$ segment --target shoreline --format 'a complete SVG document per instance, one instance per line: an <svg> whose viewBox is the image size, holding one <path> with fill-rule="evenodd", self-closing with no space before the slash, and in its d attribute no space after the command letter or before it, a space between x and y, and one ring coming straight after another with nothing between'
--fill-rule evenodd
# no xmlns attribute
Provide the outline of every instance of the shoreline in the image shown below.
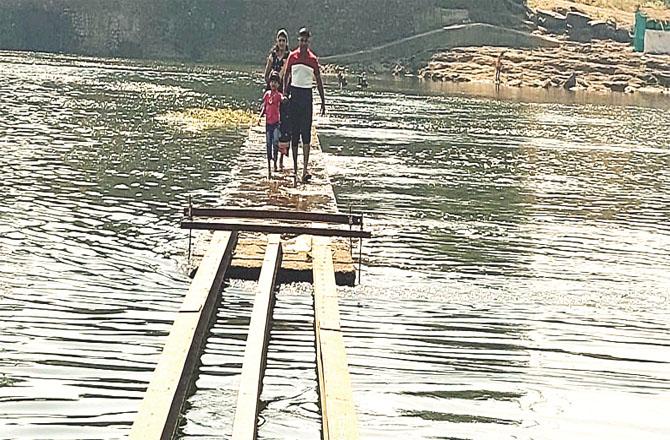
<svg viewBox="0 0 670 440"><path fill-rule="evenodd" d="M415 75L395 76L389 73L383 73L369 77L370 85L369 89L357 88L355 82L355 76L349 76L349 86L344 88L351 93L365 94L367 90L394 92L458 98L485 99L508 101L520 103L560 104L567 105L595 105L654 108L666 110L670 110L670 94L647 93L643 92L635 93L608 92L602 93L586 90L565 90L561 88L555 88L545 89L521 85L513 87L503 84L498 87L491 81L449 82L426 80ZM333 75L327 73L325 83L329 87L337 87L337 81Z"/></svg>
<svg viewBox="0 0 670 440"><path fill-rule="evenodd" d="M516 48L480 47L468 47L451 49L434 54L427 66L418 70L417 75L427 80L447 82L482 82L494 84L495 60L500 53L504 53L501 77L501 84L511 87L527 86L534 88L562 88L568 90L583 90L599 93L619 92L628 93L643 92L651 94L670 95L670 56L635 53L630 45L611 41L595 41L588 43L578 43L564 40L561 45L555 48L520 49Z"/></svg>

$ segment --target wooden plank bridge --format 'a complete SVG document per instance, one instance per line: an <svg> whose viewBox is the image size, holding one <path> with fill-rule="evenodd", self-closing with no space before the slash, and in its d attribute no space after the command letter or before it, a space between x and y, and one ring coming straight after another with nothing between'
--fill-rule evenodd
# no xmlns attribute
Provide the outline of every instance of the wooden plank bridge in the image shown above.
<svg viewBox="0 0 670 440"><path fill-rule="evenodd" d="M349 209L339 215L335 196L326 167L318 136L313 131L310 155L310 170L312 178L309 184L294 187L292 165L281 171L275 172L271 180L267 179L265 151L265 132L257 127L250 129L248 138L241 148L232 183L222 190L222 201L227 206L233 206L248 214L254 208L275 211L293 212L294 218L270 219L266 213L261 215L261 224L255 223L257 228L241 230L227 277L234 279L257 280L260 275L266 244L264 235L258 232L271 233L266 229L277 220L290 221L295 226L309 226L314 220L303 215L307 213L320 213L340 217L335 223L347 224ZM284 242L284 256L278 277L278 283L313 282L311 266L311 238L302 231L297 231ZM348 236L340 235L331 242L336 284L354 286L356 279L356 266L352 255L353 247L361 242L355 242ZM198 266L211 235L209 225L200 225L197 221L192 224L194 247L190 261L190 268L193 272ZM209 212L206 208L193 210L193 217L216 217L222 210ZM243 212L234 215L229 211L223 215L228 218L239 217ZM348 223L352 229L362 227L362 217L360 223ZM259 217L246 217L250 220L259 220ZM287 166L292 161L288 157ZM184 216L189 215L186 209Z"/></svg>
<svg viewBox="0 0 670 440"><path fill-rule="evenodd" d="M224 279L235 273L235 260L248 251L250 243L263 249L255 297L246 345L232 433L233 440L256 440L261 394L277 286L283 270L286 281L292 278L286 275L286 248L291 246L297 235L308 245L307 258L293 256L302 271L308 266L314 286L314 322L317 378L322 421L322 439L327 440L358 440L358 428L340 322L336 281L339 264L353 265L349 240L368 238L371 234L363 229L363 215L337 212L332 187L321 182L321 188L311 188L312 184L293 190L329 196L303 206L325 206L331 208L319 210L276 209L224 208L185 208L182 229L214 231L199 239L198 246L206 245L197 260L199 266L172 328L131 430L129 439L137 440L172 439L178 429L180 415L197 373L197 364L217 306ZM327 181L326 168L311 167L317 181ZM318 144L310 156L316 163L323 162ZM252 129L249 144L265 150ZM338 263L342 252L349 253L350 263ZM292 179L279 178L279 182L286 180L290 186Z"/></svg>

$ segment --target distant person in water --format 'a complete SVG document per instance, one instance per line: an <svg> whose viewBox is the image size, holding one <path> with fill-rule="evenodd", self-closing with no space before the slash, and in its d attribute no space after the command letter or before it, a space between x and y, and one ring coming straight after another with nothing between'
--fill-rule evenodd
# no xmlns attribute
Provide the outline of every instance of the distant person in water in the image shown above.
<svg viewBox="0 0 670 440"><path fill-rule="evenodd" d="M283 91L283 83L282 79L284 74L284 65L289 55L288 42L288 34L285 29L281 29L277 32L276 41L267 58L264 76L266 84L266 90L270 90L270 76L273 72L277 72L280 76L279 91Z"/></svg>
<svg viewBox="0 0 670 440"><path fill-rule="evenodd" d="M299 40L299 47L290 54L286 64L284 80L284 90L290 97L290 115L292 131L291 147L294 164L294 184L297 184L297 151L300 140L302 140L303 156L302 182L307 183L311 177L308 171L309 154L311 146L312 111L312 90L315 80L321 100L321 116L325 115L326 107L323 84L321 78L319 62L315 54L309 48L311 33L307 28L303 28L298 32Z"/></svg>
<svg viewBox="0 0 670 440"><path fill-rule="evenodd" d="M359 87L363 88L367 88L369 84L368 81L367 76L367 72L365 71L363 71L360 75L358 79L358 83Z"/></svg>
<svg viewBox="0 0 670 440"><path fill-rule="evenodd" d="M337 77L339 88L342 89L347 86L347 80L345 76L344 75L343 69L338 69L337 73Z"/></svg>
<svg viewBox="0 0 670 440"><path fill-rule="evenodd" d="M277 162L279 134L280 112L280 107L283 97L282 93L278 91L280 80L279 73L273 72L270 77L270 90L266 91L263 96L263 100L258 121L259 126L264 115L266 119L266 152L268 168L268 179L272 177L271 170L271 161L274 165L274 171L277 171Z"/></svg>
<svg viewBox="0 0 670 440"><path fill-rule="evenodd" d="M503 65L503 57L506 51L502 51L498 56L495 62L495 84L498 85L500 84L501 80L500 78Z"/></svg>

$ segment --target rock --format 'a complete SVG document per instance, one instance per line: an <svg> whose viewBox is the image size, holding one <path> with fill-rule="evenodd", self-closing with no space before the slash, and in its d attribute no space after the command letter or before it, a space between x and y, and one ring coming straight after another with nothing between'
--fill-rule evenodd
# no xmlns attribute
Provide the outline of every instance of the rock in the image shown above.
<svg viewBox="0 0 670 440"><path fill-rule="evenodd" d="M629 85L624 89L624 93L626 93L630 94L635 93L638 89L638 88L631 85Z"/></svg>
<svg viewBox="0 0 670 440"><path fill-rule="evenodd" d="M653 75L656 79L659 85L661 85L665 87L670 87L670 71L662 72L663 71L658 71L653 73Z"/></svg>
<svg viewBox="0 0 670 440"><path fill-rule="evenodd" d="M589 24L591 18L584 13L572 11L567 14L566 18L568 30L568 34L571 40L582 42L589 42L593 37L591 26Z"/></svg>
<svg viewBox="0 0 670 440"><path fill-rule="evenodd" d="M612 91L619 92L624 92L628 86L628 82L618 81L612 81L610 82L604 82L603 84Z"/></svg>
<svg viewBox="0 0 670 440"><path fill-rule="evenodd" d="M563 33L567 30L567 20L565 15L562 15L552 11L540 10L536 10L536 21L538 26L542 26L549 32L558 34Z"/></svg>
<svg viewBox="0 0 670 440"><path fill-rule="evenodd" d="M643 87L638 90L639 93L651 94L655 94L657 95L659 94L663 94L663 89L661 89L657 87Z"/></svg>
<svg viewBox="0 0 670 440"><path fill-rule="evenodd" d="M630 75L624 74L617 74L619 75L614 75L609 79L613 82L626 82L630 81L631 77Z"/></svg>
<svg viewBox="0 0 670 440"><path fill-rule="evenodd" d="M617 42L629 44L632 42L632 37L629 30L625 28L617 27L617 28L614 32L612 39Z"/></svg>
<svg viewBox="0 0 670 440"><path fill-rule="evenodd" d="M616 32L616 25L610 22L594 20L589 22L589 26L591 27L591 33L594 39L606 40L611 39L613 40Z"/></svg>
<svg viewBox="0 0 670 440"><path fill-rule="evenodd" d="M644 84L651 85L655 85L659 84L659 81L655 75L647 72L638 76L638 79L644 83Z"/></svg>
<svg viewBox="0 0 670 440"><path fill-rule="evenodd" d="M576 72L573 72L570 76L562 85L563 88L567 90L572 88L576 86L577 82Z"/></svg>
<svg viewBox="0 0 670 440"><path fill-rule="evenodd" d="M665 71L670 70L670 62L666 61L662 59L648 59L644 62L647 68L661 71Z"/></svg>
<svg viewBox="0 0 670 440"><path fill-rule="evenodd" d="M512 80L507 83L507 86L512 87L520 87L522 83L523 82L519 79L514 79L516 80Z"/></svg>
<svg viewBox="0 0 670 440"><path fill-rule="evenodd" d="M587 15L580 12L572 11L567 14L566 19L567 24L574 30L588 29L591 18Z"/></svg>
<svg viewBox="0 0 670 440"><path fill-rule="evenodd" d="M590 28L569 28L568 33L569 38L574 41L582 43L588 43L593 39L593 35Z"/></svg>
<svg viewBox="0 0 670 440"><path fill-rule="evenodd" d="M547 89L555 85L553 83L551 79L547 80L541 85L542 88Z"/></svg>

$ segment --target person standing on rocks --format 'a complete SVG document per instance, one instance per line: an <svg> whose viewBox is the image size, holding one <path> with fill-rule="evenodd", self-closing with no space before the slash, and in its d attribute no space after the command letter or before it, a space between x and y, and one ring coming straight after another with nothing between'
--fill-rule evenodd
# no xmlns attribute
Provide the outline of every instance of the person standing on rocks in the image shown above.
<svg viewBox="0 0 670 440"><path fill-rule="evenodd" d="M291 147L294 164L294 184L297 184L297 156L298 144L302 139L303 153L303 166L302 179L303 183L307 183L311 177L308 171L309 154L311 146L312 108L312 89L315 80L321 100L321 108L320 115L325 116L326 108L323 84L321 78L319 62L316 56L309 47L311 32L306 28L301 28L298 33L299 39L299 47L290 53L286 63L284 79L284 90L290 97L290 115L292 131Z"/></svg>
<svg viewBox="0 0 670 440"><path fill-rule="evenodd" d="M506 51L502 51L498 56L495 62L495 84L498 85L500 84L501 80L500 78L503 64L503 57Z"/></svg>

